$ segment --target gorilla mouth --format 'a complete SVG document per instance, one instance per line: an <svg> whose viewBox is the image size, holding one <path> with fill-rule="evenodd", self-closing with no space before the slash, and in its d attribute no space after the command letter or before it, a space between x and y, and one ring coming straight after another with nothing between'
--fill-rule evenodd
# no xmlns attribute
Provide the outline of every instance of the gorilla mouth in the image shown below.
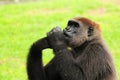
<svg viewBox="0 0 120 80"><path fill-rule="evenodd" d="M68 33L64 32L63 33L66 38L71 38L71 37Z"/></svg>

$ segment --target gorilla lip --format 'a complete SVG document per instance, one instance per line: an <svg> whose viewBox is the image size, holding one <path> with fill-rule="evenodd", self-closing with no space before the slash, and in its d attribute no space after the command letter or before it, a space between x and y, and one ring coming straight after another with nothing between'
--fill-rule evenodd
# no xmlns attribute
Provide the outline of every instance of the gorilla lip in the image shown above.
<svg viewBox="0 0 120 80"><path fill-rule="evenodd" d="M62 33L66 36L64 37L70 38L71 36L65 32Z"/></svg>

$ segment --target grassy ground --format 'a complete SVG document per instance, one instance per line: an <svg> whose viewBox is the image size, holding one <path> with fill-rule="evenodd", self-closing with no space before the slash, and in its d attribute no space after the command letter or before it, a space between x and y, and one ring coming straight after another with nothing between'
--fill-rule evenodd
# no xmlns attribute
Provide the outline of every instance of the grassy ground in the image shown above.
<svg viewBox="0 0 120 80"><path fill-rule="evenodd" d="M119 39L120 29L120 1L118 0L89 0L83 1L85 0L80 0L77 2L74 0L44 0L40 2L16 4L5 5L1 5L0 8L0 80L27 80L26 69L26 58L30 45L35 41L40 38L44 37L49 30L58 25L62 27L63 28L65 27L68 20L69 19L78 16L84 16L89 18L97 22L101 25L102 31L103 36L108 45L110 49L115 62L115 64L118 74L119 77L120 75L120 63L119 65L120 57L120 42L119 44L120 38ZM44 58L44 64L46 64L52 57L52 50L44 50L44 55L43 60Z"/></svg>

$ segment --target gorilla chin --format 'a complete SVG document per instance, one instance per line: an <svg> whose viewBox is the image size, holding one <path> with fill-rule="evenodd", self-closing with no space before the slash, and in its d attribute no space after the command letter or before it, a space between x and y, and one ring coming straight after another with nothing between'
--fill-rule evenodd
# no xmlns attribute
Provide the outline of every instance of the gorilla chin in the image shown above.
<svg viewBox="0 0 120 80"><path fill-rule="evenodd" d="M68 42L71 40L72 36L66 32L64 30L63 33L66 43L69 44Z"/></svg>

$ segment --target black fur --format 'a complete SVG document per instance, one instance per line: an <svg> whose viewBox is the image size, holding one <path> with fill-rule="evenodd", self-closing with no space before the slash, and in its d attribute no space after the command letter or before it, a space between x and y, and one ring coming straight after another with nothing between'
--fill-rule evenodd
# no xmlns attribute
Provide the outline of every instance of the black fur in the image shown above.
<svg viewBox="0 0 120 80"><path fill-rule="evenodd" d="M27 68L28 76L29 80L116 80L115 75L115 71L111 56L110 56L108 51L107 50L104 46L104 45L100 43L96 40L86 41L81 45L70 50L67 48L67 44L65 41L64 36L61 31L57 30L53 30L48 33L48 37L41 39L36 42L31 46L27 61ZM52 48L54 52L55 56L45 67L43 67L42 60L42 50L46 48Z"/></svg>

